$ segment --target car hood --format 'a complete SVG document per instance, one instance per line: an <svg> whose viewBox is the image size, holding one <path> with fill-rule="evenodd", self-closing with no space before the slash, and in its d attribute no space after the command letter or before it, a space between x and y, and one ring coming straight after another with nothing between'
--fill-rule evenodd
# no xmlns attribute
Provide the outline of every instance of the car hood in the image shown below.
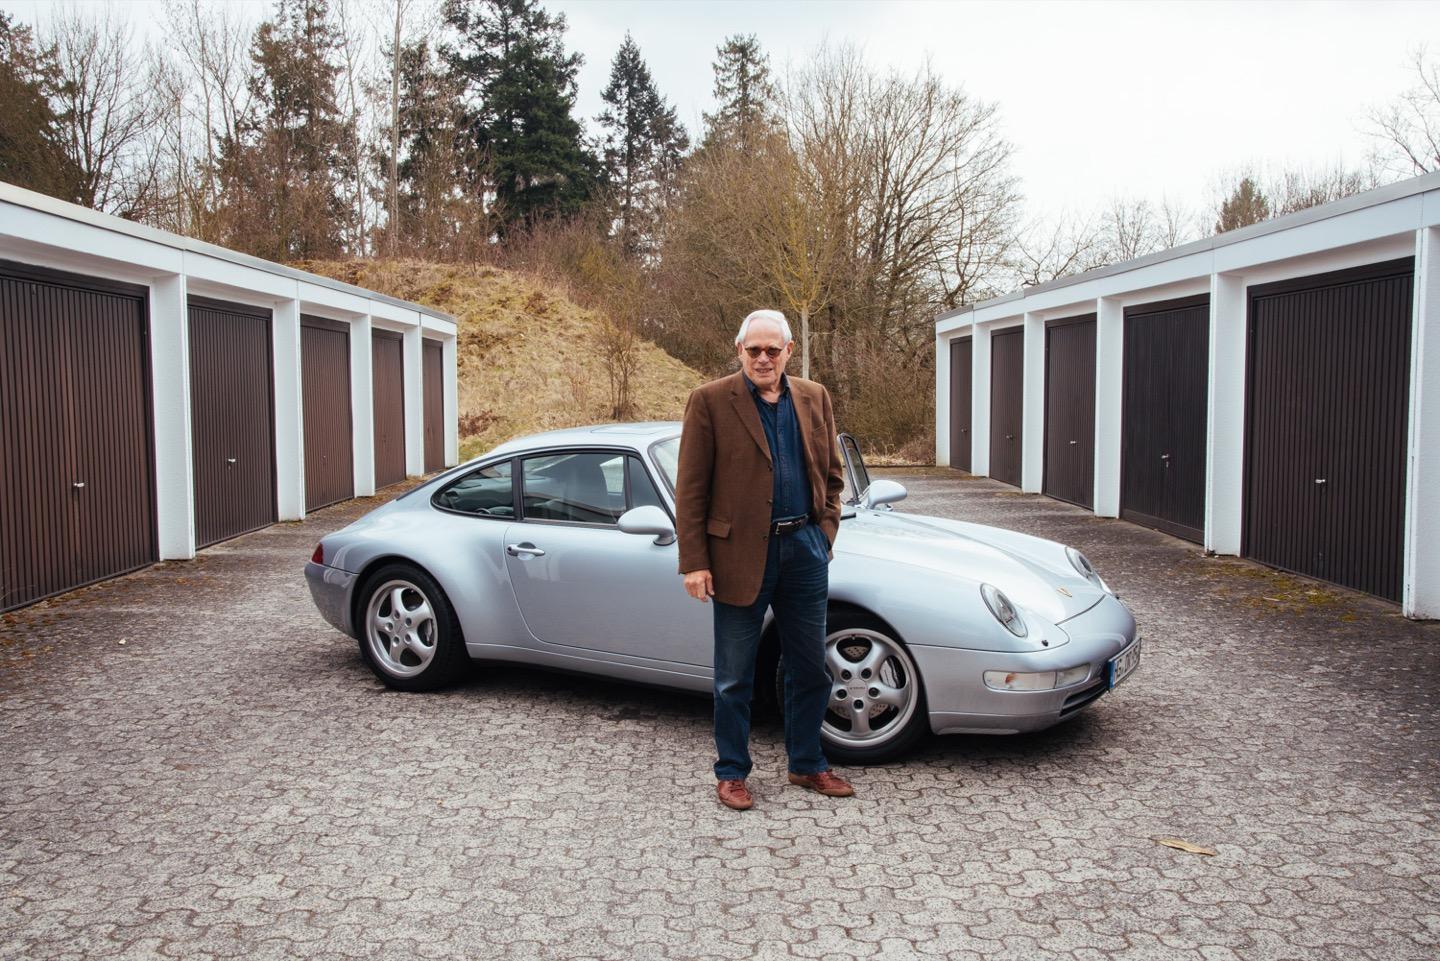
<svg viewBox="0 0 1440 961"><path fill-rule="evenodd" d="M1063 544L993 527L929 516L880 510L860 510L843 521L835 547L836 553L925 568L977 586L984 581L1000 589L1016 604L1057 625L1093 607L1108 593L1085 579L1070 564Z"/></svg>

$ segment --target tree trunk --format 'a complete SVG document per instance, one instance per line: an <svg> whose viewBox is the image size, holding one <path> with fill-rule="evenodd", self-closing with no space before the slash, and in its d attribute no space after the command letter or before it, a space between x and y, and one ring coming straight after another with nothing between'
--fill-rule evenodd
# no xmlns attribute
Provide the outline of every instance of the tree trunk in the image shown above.
<svg viewBox="0 0 1440 961"><path fill-rule="evenodd" d="M809 303L802 305L800 310L801 328L802 378L810 379L810 344Z"/></svg>
<svg viewBox="0 0 1440 961"><path fill-rule="evenodd" d="M398 145L399 141L398 120L402 20L404 4L401 0L396 0L392 58L391 117L389 171L387 195L388 216L387 227L388 253L393 258L396 254L398 218Z"/></svg>

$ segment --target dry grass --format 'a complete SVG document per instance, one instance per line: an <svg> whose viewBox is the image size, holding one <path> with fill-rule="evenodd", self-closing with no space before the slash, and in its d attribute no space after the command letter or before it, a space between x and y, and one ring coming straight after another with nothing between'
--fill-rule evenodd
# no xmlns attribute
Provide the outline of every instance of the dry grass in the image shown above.
<svg viewBox="0 0 1440 961"><path fill-rule="evenodd" d="M491 267L442 264L412 260L305 262L300 268L453 314L458 323L458 399L462 460L475 456L507 439L534 432L612 420L610 389L599 340L604 321L596 312L575 305L553 286L519 274ZM635 420L680 419L688 392L704 380L703 376L647 341L642 345L640 372L632 385Z"/></svg>

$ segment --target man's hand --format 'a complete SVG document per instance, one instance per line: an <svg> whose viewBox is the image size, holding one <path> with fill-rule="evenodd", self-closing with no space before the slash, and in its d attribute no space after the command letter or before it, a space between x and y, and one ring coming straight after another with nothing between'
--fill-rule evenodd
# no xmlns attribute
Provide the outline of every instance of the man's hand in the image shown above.
<svg viewBox="0 0 1440 961"><path fill-rule="evenodd" d="M684 577L685 589L690 596L706 603L709 597L714 595L713 581L711 571L707 569L688 572Z"/></svg>

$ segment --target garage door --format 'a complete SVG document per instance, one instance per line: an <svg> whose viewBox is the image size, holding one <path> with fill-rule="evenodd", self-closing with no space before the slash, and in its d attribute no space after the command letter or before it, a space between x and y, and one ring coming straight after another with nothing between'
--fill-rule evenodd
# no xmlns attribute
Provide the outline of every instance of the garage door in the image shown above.
<svg viewBox="0 0 1440 961"><path fill-rule="evenodd" d="M1209 298L1204 296L1128 308L1125 312L1122 443L1121 517L1198 543L1203 542L1207 433Z"/></svg>
<svg viewBox="0 0 1440 961"><path fill-rule="evenodd" d="M78 586L145 566L157 560L145 289L0 262L0 481L0 609L11 609Z"/></svg>
<svg viewBox="0 0 1440 961"><path fill-rule="evenodd" d="M442 469L445 465L443 350L441 343L431 340L424 340L422 353L423 367L424 466L426 473Z"/></svg>
<svg viewBox="0 0 1440 961"><path fill-rule="evenodd" d="M1413 287L1413 258L1376 266L1254 288L1250 292L1249 386L1244 550L1248 556L1277 567L1320 578L1396 601L1401 597L1408 389Z"/></svg>
<svg viewBox="0 0 1440 961"><path fill-rule="evenodd" d="M1024 351L1023 328L993 334L991 342L991 414L990 437L990 477L1020 487L1022 446Z"/></svg>
<svg viewBox="0 0 1440 961"><path fill-rule="evenodd" d="M303 383L306 509L314 510L353 496L353 455L348 324L302 314L302 379Z"/></svg>
<svg viewBox="0 0 1440 961"><path fill-rule="evenodd" d="M969 337L951 342L950 374L950 466L967 471L971 470L972 379L972 341Z"/></svg>
<svg viewBox="0 0 1440 961"><path fill-rule="evenodd" d="M197 546L201 547L267 526L277 519L275 493L273 391L270 310L196 297L189 298L192 441Z"/></svg>
<svg viewBox="0 0 1440 961"><path fill-rule="evenodd" d="M1042 489L1047 495L1088 508L1093 507L1095 430L1095 380L1096 314L1049 322L1046 327L1045 454Z"/></svg>
<svg viewBox="0 0 1440 961"><path fill-rule="evenodd" d="M375 329L372 333L372 360L375 484L378 489L401 481L406 477L403 342L401 334Z"/></svg>

